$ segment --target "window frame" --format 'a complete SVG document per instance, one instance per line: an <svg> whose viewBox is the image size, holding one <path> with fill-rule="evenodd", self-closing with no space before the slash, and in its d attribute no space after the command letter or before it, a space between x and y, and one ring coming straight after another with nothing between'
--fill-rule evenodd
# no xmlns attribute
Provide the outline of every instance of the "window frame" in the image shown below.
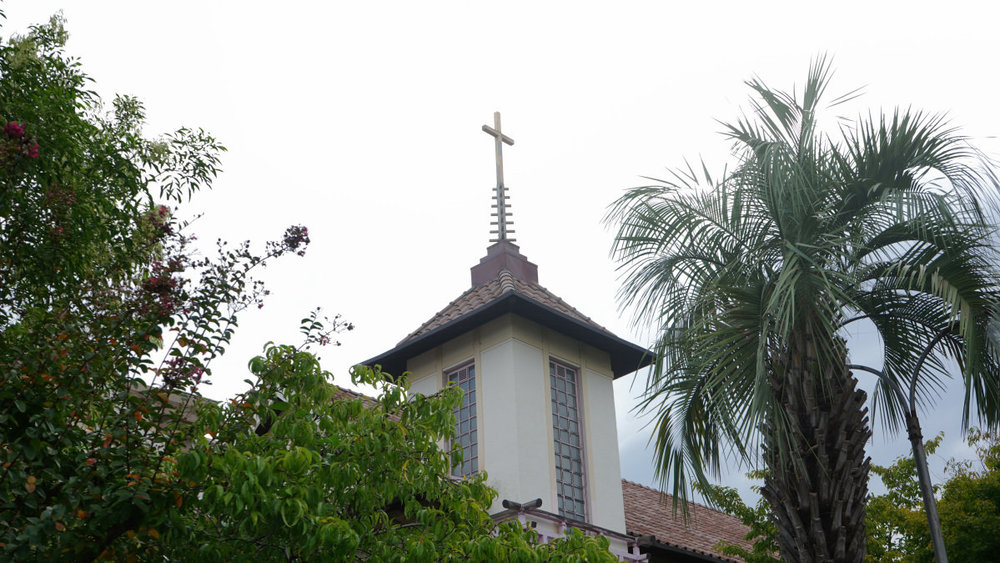
<svg viewBox="0 0 1000 563"><path fill-rule="evenodd" d="M549 403L552 434L551 451L553 455L553 468L555 475L556 508L559 515L566 518L586 522L590 521L591 504L587 466L586 438L583 409L583 386L581 369L572 363L550 355L548 373L550 398ZM579 489L582 495L579 501L583 503L583 515L574 510L569 514L560 504L566 496L560 492L560 486L566 486L561 477L562 471L568 471L573 475L577 475L572 470L572 465L567 469L560 469L560 458L568 459L571 465L574 460L559 453L560 449L557 444L564 444L572 449L574 444L562 441L559 436L556 417L563 418L570 423L575 422L577 426L577 435L578 441L580 472L580 486L574 486L571 481L569 486ZM567 391L558 389L555 379L559 377L566 381L566 376L558 376L560 366L565 371L573 372L573 380L576 417L575 421L561 415L552 407L559 407L558 393ZM572 440L571 425L567 424L566 431Z"/></svg>
<svg viewBox="0 0 1000 563"><path fill-rule="evenodd" d="M466 478L479 473L479 418L478 407L480 398L477 394L470 405L468 403L470 393L476 393L478 389L476 381L477 372L474 360L467 360L443 371L442 378L444 387L448 386L452 381L451 377L464 371L471 372L464 380L471 382L471 386L464 393L462 404L453 411L456 418L455 436L447 443L449 453L457 441L460 445L463 436L470 436L470 442L468 449L462 446L463 456L461 466L452 466L449 460L449 473L455 478ZM469 408L471 414L465 421L461 420L461 409ZM470 428L465 433L461 432L461 426L463 422L470 422ZM463 472L466 462L471 465L469 473ZM462 379L460 375L455 380L456 385L461 386ZM471 449L472 455L466 460L466 454Z"/></svg>

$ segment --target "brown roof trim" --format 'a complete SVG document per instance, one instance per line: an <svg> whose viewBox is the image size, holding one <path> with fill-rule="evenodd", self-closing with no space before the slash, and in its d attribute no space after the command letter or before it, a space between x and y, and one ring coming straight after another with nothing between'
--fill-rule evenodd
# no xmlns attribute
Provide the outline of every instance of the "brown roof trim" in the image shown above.
<svg viewBox="0 0 1000 563"><path fill-rule="evenodd" d="M537 301L511 287L491 301L434 329L405 340L392 349L360 363L370 366L380 365L387 374L400 375L406 370L406 360L418 355L507 313L516 314L609 353L615 379L647 366L651 363L652 353L593 325L584 322Z"/></svg>
<svg viewBox="0 0 1000 563"><path fill-rule="evenodd" d="M728 558L721 558L712 554L698 550L694 550L677 545L672 544L659 541L655 536L639 536L636 540L638 546L643 553L657 553L670 556L670 561L678 563L689 562L733 563L735 560Z"/></svg>

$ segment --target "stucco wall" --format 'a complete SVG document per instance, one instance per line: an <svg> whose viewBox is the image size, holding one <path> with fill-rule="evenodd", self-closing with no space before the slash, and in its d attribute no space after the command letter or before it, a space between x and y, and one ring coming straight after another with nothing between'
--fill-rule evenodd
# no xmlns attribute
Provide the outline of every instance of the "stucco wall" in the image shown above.
<svg viewBox="0 0 1000 563"><path fill-rule="evenodd" d="M476 364L477 411L480 469L488 472L488 483L498 490L499 496L492 511L500 511L503 498L522 503L542 497L544 509L558 513L554 463L549 372L548 365L550 358L576 368L580 377L584 454L587 469L588 513L591 524L621 532L625 530L611 369L608 354L520 317L507 314L408 361L412 392L431 394L441 389L445 371L471 361Z"/></svg>
<svg viewBox="0 0 1000 563"><path fill-rule="evenodd" d="M617 433L612 378L591 369L583 369L584 391L583 400L586 404L587 420L588 424L585 429L586 451L598 453L587 457L588 476L595 486L590 489L592 505L601 509L592 512L592 523L598 526L624 532L624 506L621 483L619 452L617 444Z"/></svg>

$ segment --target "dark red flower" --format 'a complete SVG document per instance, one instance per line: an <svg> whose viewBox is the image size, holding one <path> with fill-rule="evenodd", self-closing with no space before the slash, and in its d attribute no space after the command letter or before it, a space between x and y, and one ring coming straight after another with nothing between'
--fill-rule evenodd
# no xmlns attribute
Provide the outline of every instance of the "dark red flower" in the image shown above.
<svg viewBox="0 0 1000 563"><path fill-rule="evenodd" d="M27 153L28 157L33 158L39 158L39 147L37 143L33 143L28 147L28 151Z"/></svg>
<svg viewBox="0 0 1000 563"><path fill-rule="evenodd" d="M286 230L282 242L286 250L295 252L300 256L304 256L305 252L305 247L310 243L310 239L308 235L308 229L303 226L297 226L293 225Z"/></svg>
<svg viewBox="0 0 1000 563"><path fill-rule="evenodd" d="M4 133L11 138L20 138L24 134L24 130L22 126L15 122L8 122L4 127Z"/></svg>

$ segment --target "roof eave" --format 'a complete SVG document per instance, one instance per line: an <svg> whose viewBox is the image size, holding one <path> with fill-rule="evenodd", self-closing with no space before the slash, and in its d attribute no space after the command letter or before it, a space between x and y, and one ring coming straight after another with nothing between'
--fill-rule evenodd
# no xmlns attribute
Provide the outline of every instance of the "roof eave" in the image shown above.
<svg viewBox="0 0 1000 563"><path fill-rule="evenodd" d="M715 563L732 563L734 559L722 558L713 554L686 548L676 545L658 540L655 536L639 536L637 539L638 546L646 552L657 551L674 559L680 561L701 561Z"/></svg>
<svg viewBox="0 0 1000 563"><path fill-rule="evenodd" d="M476 309L424 334L399 344L394 348L361 363L371 366L379 365L386 374L398 375L406 371L406 361L445 342L506 313L516 314L572 337L609 353L614 380L647 366L652 362L653 353L605 331L600 331L555 309L544 305L512 289L498 298Z"/></svg>

